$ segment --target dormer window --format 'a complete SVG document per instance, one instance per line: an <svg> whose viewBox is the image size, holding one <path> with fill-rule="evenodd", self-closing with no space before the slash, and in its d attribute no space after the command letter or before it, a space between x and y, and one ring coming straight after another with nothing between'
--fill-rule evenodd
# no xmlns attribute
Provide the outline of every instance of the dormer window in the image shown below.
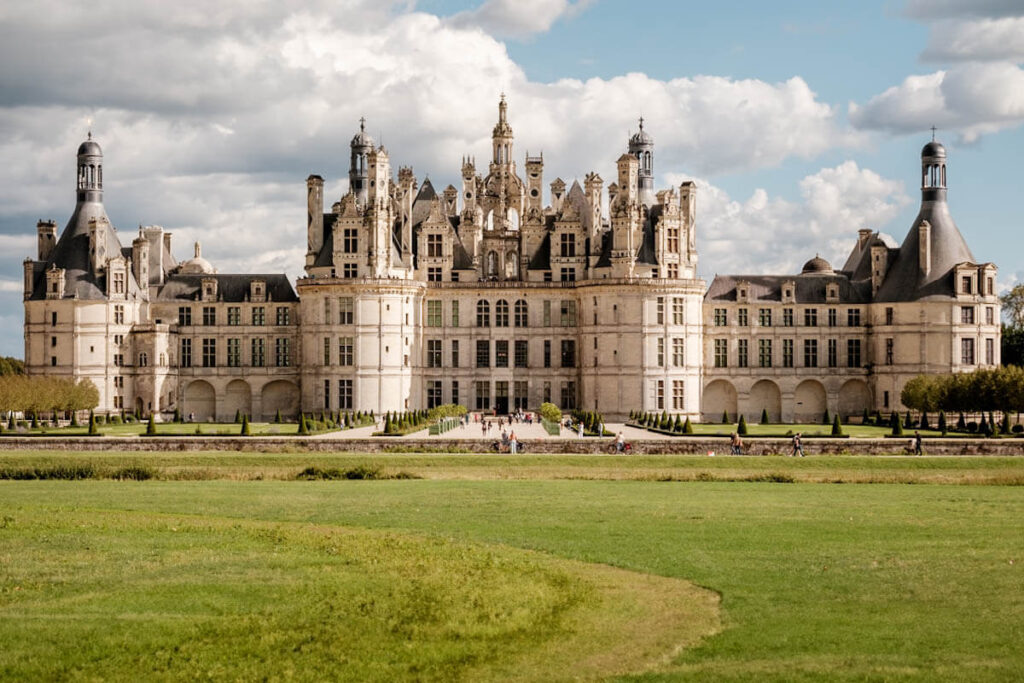
<svg viewBox="0 0 1024 683"><path fill-rule="evenodd" d="M218 283L216 279L207 277L201 280L201 299L205 302L212 302L217 300L218 292Z"/></svg>
<svg viewBox="0 0 1024 683"><path fill-rule="evenodd" d="M961 291L965 294L969 294L973 293L973 278L970 276L963 276L961 280L962 284Z"/></svg>
<svg viewBox="0 0 1024 683"><path fill-rule="evenodd" d="M253 280L250 284L250 299L254 302L264 302L266 299L266 283L262 280Z"/></svg>

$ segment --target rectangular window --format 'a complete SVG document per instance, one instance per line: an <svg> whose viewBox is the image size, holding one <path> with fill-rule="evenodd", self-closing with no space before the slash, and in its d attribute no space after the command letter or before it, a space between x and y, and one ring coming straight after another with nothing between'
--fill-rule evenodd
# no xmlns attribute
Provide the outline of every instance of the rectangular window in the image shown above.
<svg viewBox="0 0 1024 683"><path fill-rule="evenodd" d="M748 340L742 339L737 342L738 349L737 358L737 367L744 368L748 367L749 361L749 349Z"/></svg>
<svg viewBox="0 0 1024 683"><path fill-rule="evenodd" d="M890 404L890 398L889 391L887 390L883 392L883 408L889 408Z"/></svg>
<svg viewBox="0 0 1024 683"><path fill-rule="evenodd" d="M573 381L566 381L561 383L561 405L564 406L566 410L574 410L576 407L576 383Z"/></svg>
<svg viewBox="0 0 1024 683"><path fill-rule="evenodd" d="M759 311L759 325L763 327L770 327L772 324L772 313L771 309L767 308L760 308Z"/></svg>
<svg viewBox="0 0 1024 683"><path fill-rule="evenodd" d="M543 326L547 327L551 326L551 301L546 299L543 303Z"/></svg>
<svg viewBox="0 0 1024 683"><path fill-rule="evenodd" d="M804 326L811 327L817 327L817 309L804 309Z"/></svg>
<svg viewBox="0 0 1024 683"><path fill-rule="evenodd" d="M507 368L509 361L509 349L507 340L495 340L495 367Z"/></svg>
<svg viewBox="0 0 1024 683"><path fill-rule="evenodd" d="M994 311L993 307L986 307L985 312L985 321L986 325L994 325Z"/></svg>
<svg viewBox="0 0 1024 683"><path fill-rule="evenodd" d="M782 339L783 367L788 368L794 368L794 346L793 339Z"/></svg>
<svg viewBox="0 0 1024 683"><path fill-rule="evenodd" d="M277 367L289 367L291 364L290 349L290 339L286 338L277 338L275 341L275 363Z"/></svg>
<svg viewBox="0 0 1024 683"><path fill-rule="evenodd" d="M124 324L125 320L124 311L124 306L119 304L114 306L114 324Z"/></svg>
<svg viewBox="0 0 1024 683"><path fill-rule="evenodd" d="M665 338L657 338L657 367L665 367Z"/></svg>
<svg viewBox="0 0 1024 683"><path fill-rule="evenodd" d="M740 308L737 312L737 326L748 326L748 310L745 308Z"/></svg>
<svg viewBox="0 0 1024 683"><path fill-rule="evenodd" d="M328 367L331 363L331 341L330 337L325 337L323 340L323 365Z"/></svg>
<svg viewBox="0 0 1024 683"><path fill-rule="evenodd" d="M714 326L723 326L727 325L727 309L721 308L714 308Z"/></svg>
<svg viewBox="0 0 1024 683"><path fill-rule="evenodd" d="M451 308L451 327L459 327L460 324L459 319L460 315L459 306L459 301L453 300Z"/></svg>
<svg viewBox="0 0 1024 683"><path fill-rule="evenodd" d="M344 325L351 325L354 321L354 299L351 297L342 297L338 299L339 320L339 324Z"/></svg>
<svg viewBox="0 0 1024 683"><path fill-rule="evenodd" d="M673 298L673 324L680 325L684 324L684 299L680 298Z"/></svg>
<svg viewBox="0 0 1024 683"><path fill-rule="evenodd" d="M323 406L324 410L330 410L330 379L325 379L323 386Z"/></svg>
<svg viewBox="0 0 1024 683"><path fill-rule="evenodd" d="M427 280L431 282L441 282L443 279L443 268L435 266L431 266L427 268Z"/></svg>
<svg viewBox="0 0 1024 683"><path fill-rule="evenodd" d="M205 326L212 326L216 325L216 309L212 306L204 306L202 310L202 324Z"/></svg>
<svg viewBox="0 0 1024 683"><path fill-rule="evenodd" d="M576 241L574 235L567 233L560 233L560 257L575 257L576 253Z"/></svg>
<svg viewBox="0 0 1024 683"><path fill-rule="evenodd" d="M475 381L475 394L476 404L475 406L477 410L491 410L490 393L490 385L489 381Z"/></svg>
<svg viewBox="0 0 1024 683"><path fill-rule="evenodd" d="M55 312L51 312L51 325L53 326L57 325L57 313Z"/></svg>
<svg viewBox="0 0 1024 683"><path fill-rule="evenodd" d="M427 258L441 258L443 255L443 250L442 235L438 234L429 234L426 236L427 250Z"/></svg>
<svg viewBox="0 0 1024 683"><path fill-rule="evenodd" d="M664 380L657 380L655 388L656 391L655 396L656 410L664 410Z"/></svg>
<svg viewBox="0 0 1024 683"><path fill-rule="evenodd" d="M442 405L443 401L442 396L442 380L431 380L427 382L427 408L430 409Z"/></svg>
<svg viewBox="0 0 1024 683"><path fill-rule="evenodd" d="M338 379L338 408L341 410L351 410L353 407L353 380L349 379Z"/></svg>
<svg viewBox="0 0 1024 683"><path fill-rule="evenodd" d="M837 339L827 339L827 363L828 367L833 368L838 366L838 346Z"/></svg>
<svg viewBox="0 0 1024 683"><path fill-rule="evenodd" d="M113 293L118 294L123 294L124 290L125 274L121 272L117 272L113 274Z"/></svg>
<svg viewBox="0 0 1024 683"><path fill-rule="evenodd" d="M551 402L552 398L552 389L550 381L543 381L542 392L543 402Z"/></svg>
<svg viewBox="0 0 1024 683"><path fill-rule="evenodd" d="M975 340L972 338L963 338L961 341L961 363L965 365L975 365Z"/></svg>
<svg viewBox="0 0 1024 683"><path fill-rule="evenodd" d="M204 338L202 341L202 367L213 368L211 367L216 367L216 339L208 338Z"/></svg>
<svg viewBox="0 0 1024 683"><path fill-rule="evenodd" d="M657 297L656 304L656 320L657 324L664 324L664 318L665 302L664 297Z"/></svg>
<svg viewBox="0 0 1024 683"><path fill-rule="evenodd" d="M236 338L229 338L227 341L227 367L241 367L241 354L240 339Z"/></svg>
<svg viewBox="0 0 1024 683"><path fill-rule="evenodd" d="M178 324L181 326L192 326L192 308L187 306L183 306L178 308Z"/></svg>
<svg viewBox="0 0 1024 683"><path fill-rule="evenodd" d="M862 363L861 354L861 339L847 339L847 366L853 368L861 367Z"/></svg>
<svg viewBox="0 0 1024 683"><path fill-rule="evenodd" d="M561 342L561 368L571 368L576 366L575 340L567 339L563 339Z"/></svg>
<svg viewBox="0 0 1024 683"><path fill-rule="evenodd" d="M529 400L528 381L516 381L514 384L514 407L518 410L529 410Z"/></svg>
<svg viewBox="0 0 1024 683"><path fill-rule="evenodd" d="M343 231L343 253L354 254L358 252L358 228L345 228Z"/></svg>
<svg viewBox="0 0 1024 683"><path fill-rule="evenodd" d="M768 368L772 367L772 339L758 339L759 355L759 367Z"/></svg>
<svg viewBox="0 0 1024 683"><path fill-rule="evenodd" d="M672 338L672 348L673 367L685 367L684 338Z"/></svg>
<svg viewBox="0 0 1024 683"><path fill-rule="evenodd" d="M441 345L442 343L440 339L431 339L427 341L427 367L432 368L438 368L442 366L442 350Z"/></svg>
<svg viewBox="0 0 1024 683"><path fill-rule="evenodd" d="M973 289L972 282L972 278L969 276L962 276L962 292L966 294L971 294Z"/></svg>
<svg viewBox="0 0 1024 683"><path fill-rule="evenodd" d="M484 300L477 301L476 312L476 324L477 328L490 327L490 304Z"/></svg>
<svg viewBox="0 0 1024 683"><path fill-rule="evenodd" d="M323 301L323 322L326 324L330 324L331 316L331 303L329 299L325 297Z"/></svg>
<svg viewBox="0 0 1024 683"><path fill-rule="evenodd" d="M888 337L885 341L885 365L892 365L894 361L894 339Z"/></svg>
<svg viewBox="0 0 1024 683"><path fill-rule="evenodd" d="M684 410L684 382L680 380L672 380L672 392L673 396L672 401L672 406L673 410L678 411Z"/></svg>
<svg viewBox="0 0 1024 683"><path fill-rule="evenodd" d="M236 306L231 306L227 308L227 324L230 326L238 326L241 324L240 319L240 307Z"/></svg>
<svg viewBox="0 0 1024 683"><path fill-rule="evenodd" d="M793 327L794 323L793 308L784 308L783 311L783 327Z"/></svg>
<svg viewBox="0 0 1024 683"><path fill-rule="evenodd" d="M975 320L975 311L973 306L962 306L961 309L961 324L974 324Z"/></svg>
<svg viewBox="0 0 1024 683"><path fill-rule="evenodd" d="M442 302L439 300L427 300L427 327L442 327Z"/></svg>
<svg viewBox="0 0 1024 683"><path fill-rule="evenodd" d="M192 367L192 340L187 338L180 340L180 367L187 368Z"/></svg>
<svg viewBox="0 0 1024 683"><path fill-rule="evenodd" d="M985 338L985 363L988 365L994 365L994 338Z"/></svg>
<svg viewBox="0 0 1024 683"><path fill-rule="evenodd" d="M894 325L894 308L888 306L885 310L885 325Z"/></svg>
<svg viewBox="0 0 1024 683"><path fill-rule="evenodd" d="M806 339L804 342L804 367L818 367L818 344L816 339Z"/></svg>
<svg viewBox="0 0 1024 683"><path fill-rule="evenodd" d="M459 340L451 340L451 367L460 367L459 346Z"/></svg>
<svg viewBox="0 0 1024 683"><path fill-rule="evenodd" d="M124 354L117 353L119 354L114 354L113 364L118 367L124 366ZM192 341L190 340L182 340L185 341ZM54 356L50 358L55 358Z"/></svg>
<svg viewBox="0 0 1024 683"><path fill-rule="evenodd" d="M285 326L290 324L290 307L276 307L276 324L279 326Z"/></svg>
<svg viewBox="0 0 1024 683"><path fill-rule="evenodd" d="M714 367L728 367L728 339L714 339Z"/></svg>
<svg viewBox="0 0 1024 683"><path fill-rule="evenodd" d="M265 325L265 310L263 306L254 306L252 309L252 326L261 326Z"/></svg>
<svg viewBox="0 0 1024 683"><path fill-rule="evenodd" d="M251 348L250 365L253 367L264 367L266 363L265 352L265 340L262 338L253 338L251 341Z"/></svg>
<svg viewBox="0 0 1024 683"><path fill-rule="evenodd" d="M455 405L460 405L459 385L459 381L452 381L451 386L451 403Z"/></svg>
<svg viewBox="0 0 1024 683"><path fill-rule="evenodd" d="M852 308L847 310L847 327L859 327L861 324L861 309L857 308Z"/></svg>
<svg viewBox="0 0 1024 683"><path fill-rule="evenodd" d="M560 319L562 327L574 327L577 325L576 314L576 302L571 300L562 300L560 303Z"/></svg>
<svg viewBox="0 0 1024 683"><path fill-rule="evenodd" d="M544 356L543 360L545 368L551 368L551 340L544 340L543 344Z"/></svg>
<svg viewBox="0 0 1024 683"><path fill-rule="evenodd" d="M343 266L342 276L346 279L354 279L358 277L358 265L353 263L344 263Z"/></svg>
<svg viewBox="0 0 1024 683"><path fill-rule="evenodd" d="M352 366L354 363L354 337L350 336L344 336L339 338L339 365L344 366Z"/></svg>
<svg viewBox="0 0 1024 683"><path fill-rule="evenodd" d="M829 308L827 313L828 325L830 327L836 327L838 323L837 320L838 316L837 309L833 308Z"/></svg>
<svg viewBox="0 0 1024 683"><path fill-rule="evenodd" d="M563 282L571 282L576 280L576 272L575 268L564 267L560 269L560 280Z"/></svg>
<svg viewBox="0 0 1024 683"><path fill-rule="evenodd" d="M476 340L476 367L481 368L490 367L490 344L489 340Z"/></svg>
<svg viewBox="0 0 1024 683"><path fill-rule="evenodd" d="M514 362L516 368L524 368L528 367L528 340L516 340L514 349L515 358Z"/></svg>

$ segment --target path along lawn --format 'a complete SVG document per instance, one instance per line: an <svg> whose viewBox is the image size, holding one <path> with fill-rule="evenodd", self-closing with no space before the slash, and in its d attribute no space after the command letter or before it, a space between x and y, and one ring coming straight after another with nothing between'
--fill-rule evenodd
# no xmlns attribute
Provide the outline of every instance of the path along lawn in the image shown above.
<svg viewBox="0 0 1024 683"><path fill-rule="evenodd" d="M108 525L138 528L138 519L154 514L187 515L199 527L229 522L299 523L299 528L361 528L426 534L438 555L472 555L491 545L533 550L552 556L691 581L721 594L721 632L667 660L661 671L636 675L642 680L1011 680L1024 672L1024 573L1024 488L1017 486L804 484L602 481L407 481L315 482L152 481L0 482L0 517L8 530L18 528L19 519L119 511ZM3 623L11 623L12 584L19 560L1 545ZM386 635L349 655L364 664L400 645ZM147 636L179 618L173 601L167 602L165 620L139 618L139 631ZM22 552L59 556L61 545L43 533ZM294 614L295 624L282 621L277 627L305 633L312 639L329 624L304 621ZM146 569L144 559L135 567L117 567L118 556L99 553L92 559L112 573ZM280 570L274 581L300 586L309 573ZM368 588L363 600L392 599L386 584ZM235 577L239 560L228 554L219 571ZM96 592L117 601L117 582L96 586ZM246 619L239 620L234 646L244 641ZM162 549L154 546L149 562L159 565ZM211 542L209 561L215 563L221 549ZM240 672L228 668L213 676L227 679ZM215 573L198 577L216 588ZM203 534L197 531L192 543L203 548ZM428 669L421 677L434 678L439 670ZM442 610L423 593L424 604ZM552 656L538 646L535 657ZM0 661L18 656L7 649Z"/></svg>

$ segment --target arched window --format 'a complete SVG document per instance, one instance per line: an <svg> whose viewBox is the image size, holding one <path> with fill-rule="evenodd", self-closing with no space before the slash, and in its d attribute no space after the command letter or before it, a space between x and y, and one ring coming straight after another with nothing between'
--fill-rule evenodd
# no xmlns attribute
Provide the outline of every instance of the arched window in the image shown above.
<svg viewBox="0 0 1024 683"><path fill-rule="evenodd" d="M494 250L487 253L487 276L490 277L497 278L498 274L498 255ZM489 214L489 219L491 215Z"/></svg>
<svg viewBox="0 0 1024 683"><path fill-rule="evenodd" d="M488 212L486 219L486 230L494 230L494 214L493 210Z"/></svg>
<svg viewBox="0 0 1024 683"><path fill-rule="evenodd" d="M490 307L488 302L484 300L479 300L477 303L476 314L477 312L477 327L490 327Z"/></svg>
<svg viewBox="0 0 1024 683"><path fill-rule="evenodd" d="M509 327L509 305L507 301L503 300L497 300L495 308L495 327Z"/></svg>
<svg viewBox="0 0 1024 683"><path fill-rule="evenodd" d="M147 353L143 352L139 354L139 367L146 367L148 364L148 358Z"/></svg>
<svg viewBox="0 0 1024 683"><path fill-rule="evenodd" d="M511 251L506 254L505 267L506 279L518 279L519 275L519 261L517 252Z"/></svg>
<svg viewBox="0 0 1024 683"><path fill-rule="evenodd" d="M510 228L514 230L518 230L519 226L519 213L517 209L513 208L509 208L506 215L509 222Z"/></svg>
<svg viewBox="0 0 1024 683"><path fill-rule="evenodd" d="M528 310L527 301L520 299L515 302L514 309L514 323L515 327L528 327Z"/></svg>

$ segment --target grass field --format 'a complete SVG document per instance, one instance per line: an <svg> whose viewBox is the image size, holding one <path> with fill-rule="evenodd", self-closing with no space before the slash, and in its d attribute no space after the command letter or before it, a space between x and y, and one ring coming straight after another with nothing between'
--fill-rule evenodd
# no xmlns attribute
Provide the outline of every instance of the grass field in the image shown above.
<svg viewBox="0 0 1024 683"><path fill-rule="evenodd" d="M173 435L190 436L199 433L210 435L238 435L241 430L241 423L221 423L199 422L183 423L165 422L156 424L157 433L161 435ZM97 425L97 429L100 434L108 436L137 436L145 434L147 427L147 421L130 423ZM250 427L252 435L295 435L298 430L298 423L251 422ZM25 429L22 433L29 435L68 436L85 436L88 432L88 425L53 427L44 425L36 429ZM5 431L5 433L17 433Z"/></svg>
<svg viewBox="0 0 1024 683"><path fill-rule="evenodd" d="M276 678L374 680L614 679L654 681L699 680L1014 680L1024 671L1024 530L1024 487L999 484L1021 478L1018 458L789 458L390 456L240 453L122 454L78 455L101 468L140 462L162 473L203 472L228 478L205 481L0 481L0 679ZM285 481L309 465L404 471L426 479L395 481ZM781 473L816 481L918 481L929 485L657 481L663 472L740 479L751 473ZM0 467L52 466L74 460L74 455L17 453L0 455ZM264 467L282 480L237 481Z"/></svg>

